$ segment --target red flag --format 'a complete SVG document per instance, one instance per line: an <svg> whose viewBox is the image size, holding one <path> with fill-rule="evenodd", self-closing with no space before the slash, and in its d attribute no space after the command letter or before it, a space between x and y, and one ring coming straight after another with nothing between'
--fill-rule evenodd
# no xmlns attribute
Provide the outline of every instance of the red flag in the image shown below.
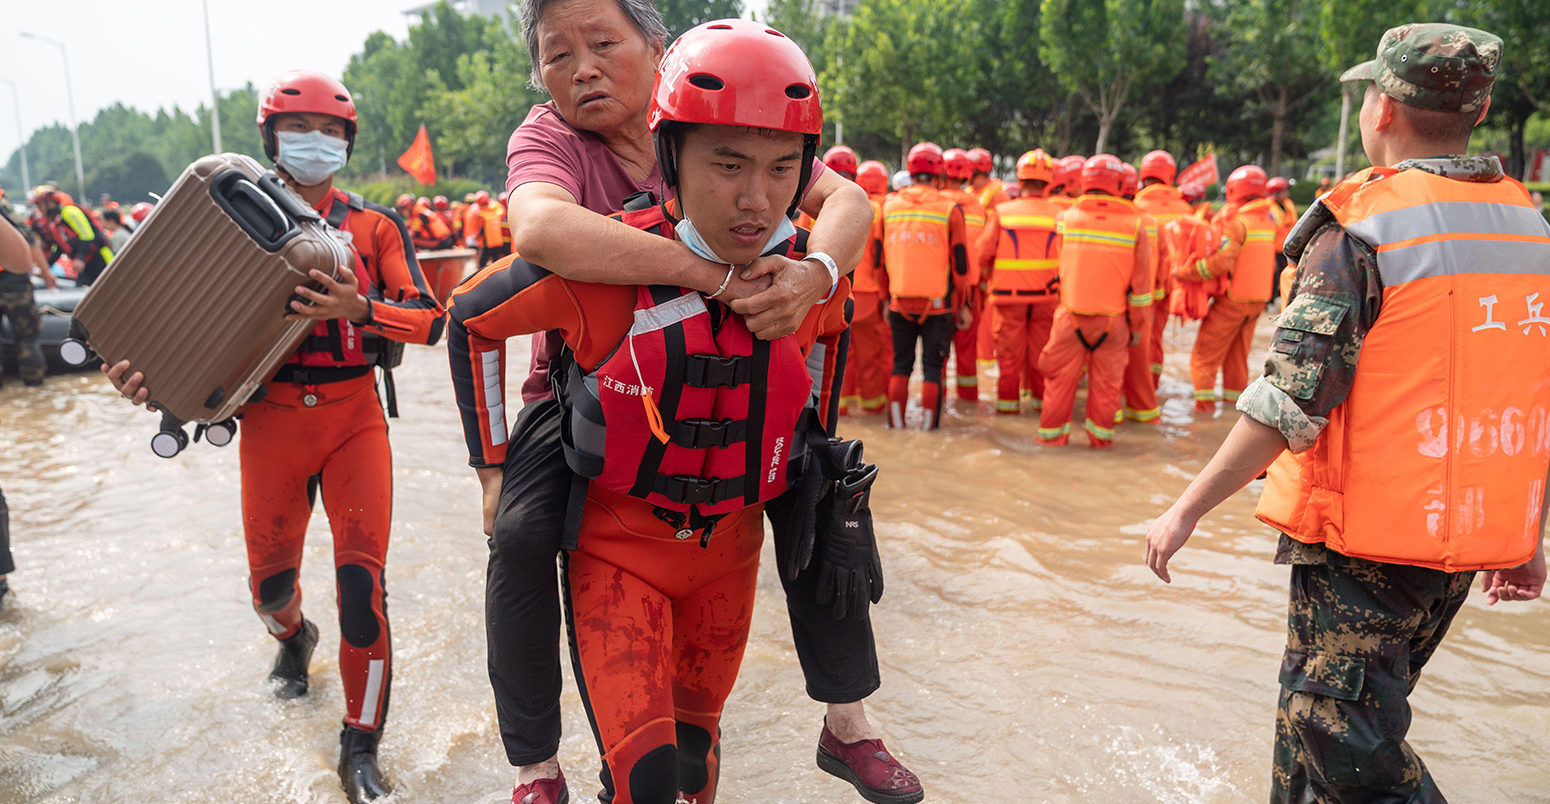
<svg viewBox="0 0 1550 804"><path fill-rule="evenodd" d="M1192 164L1179 173L1177 180L1177 185L1182 186L1189 183L1195 183L1203 187L1208 187L1220 181L1220 176L1214 151L1206 157Z"/></svg>
<svg viewBox="0 0 1550 804"><path fill-rule="evenodd" d="M397 160L397 164L423 185L435 184L437 178L431 146L425 126L421 124L414 142Z"/></svg>

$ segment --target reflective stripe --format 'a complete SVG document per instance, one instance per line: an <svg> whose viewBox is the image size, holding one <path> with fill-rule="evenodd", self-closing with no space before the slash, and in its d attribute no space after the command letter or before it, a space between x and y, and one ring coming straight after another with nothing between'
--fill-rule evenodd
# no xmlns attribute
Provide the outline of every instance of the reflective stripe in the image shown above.
<svg viewBox="0 0 1550 804"><path fill-rule="evenodd" d="M998 399L996 402L996 410L1003 412L1012 412L1014 413L1019 411L1019 401L1015 399L1011 400L1006 400Z"/></svg>
<svg viewBox="0 0 1550 804"><path fill-rule="evenodd" d="M1128 246L1133 247L1136 241L1135 234L1127 235L1099 230L1069 229L1062 227L1062 236L1069 242L1085 242L1108 245Z"/></svg>
<svg viewBox="0 0 1550 804"><path fill-rule="evenodd" d="M1216 401L1215 388L1211 389L1196 389L1194 392L1194 401Z"/></svg>
<svg viewBox="0 0 1550 804"><path fill-rule="evenodd" d="M1378 257L1379 271L1385 287L1390 288L1416 279L1463 274L1515 274L1543 275L1550 274L1550 237L1515 240L1498 240L1475 234L1453 235L1462 239L1432 240L1380 251Z"/></svg>
<svg viewBox="0 0 1550 804"><path fill-rule="evenodd" d="M368 677L360 715L358 719L362 727L376 727L378 700L382 685L385 665L385 661L381 659L373 659L369 661Z"/></svg>
<svg viewBox="0 0 1550 804"><path fill-rule="evenodd" d="M1090 434L1102 440L1111 441L1114 439L1114 430L1110 428L1101 427L1090 419L1087 419L1084 424L1084 429Z"/></svg>
<svg viewBox="0 0 1550 804"><path fill-rule="evenodd" d="M1014 271L1027 270L1046 270L1059 269L1059 258L1042 259L996 258L993 263L993 269L998 270L1010 270Z"/></svg>
<svg viewBox="0 0 1550 804"><path fill-rule="evenodd" d="M1195 268L1197 272L1203 279L1208 280L1214 278L1209 271L1208 262L1206 259L1200 259L1195 264Z"/></svg>
<svg viewBox="0 0 1550 804"><path fill-rule="evenodd" d="M506 443L507 435L505 425L503 401L500 383L500 367L499 354L494 351L488 351L481 354L481 378L483 383L485 406L491 446L500 446Z"/></svg>
<svg viewBox="0 0 1550 804"><path fill-rule="evenodd" d="M1274 230L1247 230L1245 240L1245 242L1270 241L1274 239Z"/></svg>
<svg viewBox="0 0 1550 804"><path fill-rule="evenodd" d="M648 309L637 309L634 313L634 322L629 331L629 336L636 336L660 330L679 323L702 313L708 313L708 309L698 293L687 293L667 302Z"/></svg>
<svg viewBox="0 0 1550 804"><path fill-rule="evenodd" d="M1069 423L1056 428L1048 428L1040 427L1037 432L1036 438L1044 440L1052 440L1069 434L1071 427Z"/></svg>
<svg viewBox="0 0 1550 804"><path fill-rule="evenodd" d="M860 405L864 411L874 411L881 410L887 403L887 398L885 394L870 398L860 398Z"/></svg>
<svg viewBox="0 0 1550 804"><path fill-rule="evenodd" d="M1224 389L1222 395L1225 402L1236 402L1241 395L1242 391L1240 390L1234 390Z"/></svg>
<svg viewBox="0 0 1550 804"><path fill-rule="evenodd" d="M1152 305L1152 295L1149 293L1145 294L1128 294L1127 298L1128 302L1131 307L1146 307Z"/></svg>
<svg viewBox="0 0 1550 804"><path fill-rule="evenodd" d="M978 378L975 376L960 375L955 378L956 384L959 387L977 387L978 383Z"/></svg>
<svg viewBox="0 0 1550 804"><path fill-rule="evenodd" d="M1004 228L1030 228L1053 229L1056 225L1054 216L1022 215L1011 214L1000 216L1000 225Z"/></svg>
<svg viewBox="0 0 1550 804"><path fill-rule="evenodd" d="M1153 290L1152 297L1153 301L1160 301L1166 297L1166 289L1160 287Z"/></svg>
<svg viewBox="0 0 1550 804"><path fill-rule="evenodd" d="M965 213L965 224L971 226L984 226L986 222L986 218L982 215L974 215Z"/></svg>
<svg viewBox="0 0 1550 804"><path fill-rule="evenodd" d="M1346 231L1378 249L1380 274L1386 288L1418 279L1461 274L1550 274L1550 226L1536 210L1522 206L1481 202L1435 202L1379 213L1349 225Z"/></svg>
<svg viewBox="0 0 1550 804"><path fill-rule="evenodd" d="M1151 369L1152 373L1157 374L1163 373L1164 365L1160 363L1151 363Z"/></svg>
<svg viewBox="0 0 1550 804"><path fill-rule="evenodd" d="M1124 416L1139 422L1148 422L1153 421L1159 418L1160 412L1158 408L1139 410L1133 409L1126 407L1123 411Z"/></svg>
<svg viewBox="0 0 1550 804"><path fill-rule="evenodd" d="M911 220L933 222L947 224L949 220L949 215L917 210L899 211L886 213L884 217L885 222L895 222Z"/></svg>

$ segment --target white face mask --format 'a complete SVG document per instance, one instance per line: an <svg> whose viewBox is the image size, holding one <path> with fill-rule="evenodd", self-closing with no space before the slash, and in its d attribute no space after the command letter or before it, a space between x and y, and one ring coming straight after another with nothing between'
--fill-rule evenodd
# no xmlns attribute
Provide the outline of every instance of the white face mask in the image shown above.
<svg viewBox="0 0 1550 804"><path fill-rule="evenodd" d="M697 255L709 261L730 265L734 263L718 256L686 216L675 227L676 236ZM788 239L796 234L796 228L789 218L781 216L780 223L768 239L761 245L759 254L763 254L774 244Z"/></svg>
<svg viewBox="0 0 1550 804"><path fill-rule="evenodd" d="M302 186L311 186L320 184L346 165L348 144L344 139L330 136L319 130L304 132L276 131L278 153L276 162Z"/></svg>

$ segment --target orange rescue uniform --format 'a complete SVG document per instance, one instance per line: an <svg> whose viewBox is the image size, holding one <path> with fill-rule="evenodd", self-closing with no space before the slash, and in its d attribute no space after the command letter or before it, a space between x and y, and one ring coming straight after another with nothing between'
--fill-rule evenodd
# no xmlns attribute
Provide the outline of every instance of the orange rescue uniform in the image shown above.
<svg viewBox="0 0 1550 804"><path fill-rule="evenodd" d="M987 225L979 245L981 275L988 278L988 305L994 322L995 340L994 351L999 368L996 409L998 413L1014 414L1018 412L1021 380L1031 360L1034 364L1048 341L1060 298L1056 221L1059 209L1045 198L1020 198L997 205L987 217ZM1042 405L1045 377L1035 368L1030 379L1035 409Z"/></svg>
<svg viewBox="0 0 1550 804"><path fill-rule="evenodd" d="M1163 231L1172 221L1192 215L1193 210L1177 188L1166 184L1154 184L1143 188L1137 193L1135 204L1140 211L1152 216L1156 223L1155 233L1153 303L1150 310L1151 324L1146 362L1150 375L1150 394L1141 387L1139 376L1132 382L1131 375L1139 374L1133 369L1128 371L1125 389L1127 415L1142 421L1156 421L1158 410L1156 392L1164 366L1163 336L1168 317L1172 279Z"/></svg>
<svg viewBox="0 0 1550 804"><path fill-rule="evenodd" d="M850 328L850 347L847 356L840 403L841 412L858 410L870 413L880 413L886 410L888 378L893 364L892 337L885 310L886 296L880 277L881 270L883 225L883 196L872 196L873 222L862 257L851 275L853 310Z"/></svg>
<svg viewBox="0 0 1550 804"><path fill-rule="evenodd" d="M955 367L955 384L958 398L968 401L978 401L978 363L982 354L979 347L985 308L983 295L984 285L979 271L978 244L986 226L986 212L975 193L961 189L950 189L943 192L957 201L963 210L970 264L970 303L973 317L969 329L955 330L953 337L953 349L956 356ZM988 349L983 355L988 357L990 353Z"/></svg>
<svg viewBox="0 0 1550 804"><path fill-rule="evenodd" d="M1085 195L1057 219L1061 299L1051 336L1040 357L1039 367L1047 379L1037 441L1049 444L1064 444L1068 442L1076 391L1084 369L1088 370L1089 380L1085 429L1094 448L1111 446L1130 334L1146 325L1144 313L1151 303L1152 289L1151 246L1145 221L1132 203L1109 195Z"/></svg>
<svg viewBox="0 0 1550 804"><path fill-rule="evenodd" d="M1216 298L1201 323L1191 358L1191 368L1196 406L1199 410L1213 410L1216 403L1215 387L1218 373L1222 376L1222 398L1229 403L1235 403L1249 380L1248 357L1258 319L1272 295L1272 284L1275 280L1275 241L1277 222L1271 211L1273 200L1261 198L1240 205L1226 207L1216 216L1222 230L1219 248L1213 255L1178 269L1174 276L1185 281L1203 281L1225 277L1228 281L1226 293Z"/></svg>

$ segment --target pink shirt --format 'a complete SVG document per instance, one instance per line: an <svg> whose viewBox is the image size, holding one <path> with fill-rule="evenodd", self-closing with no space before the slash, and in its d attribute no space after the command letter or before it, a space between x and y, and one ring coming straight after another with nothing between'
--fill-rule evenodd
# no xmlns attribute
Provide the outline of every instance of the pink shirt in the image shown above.
<svg viewBox="0 0 1550 804"><path fill-rule="evenodd" d="M665 196L660 170L656 165L643 183L634 181L615 155L597 134L576 129L563 119L551 101L533 107L522 124L511 135L508 144L506 190L511 191L529 182L547 182L563 188L575 198L580 206L603 215L618 211L629 196L642 191L650 191L660 198ZM530 374L520 390L524 403L553 397L548 380L549 362L564 344L557 331L534 335ZM812 176L815 181L825 167L815 157Z"/></svg>

